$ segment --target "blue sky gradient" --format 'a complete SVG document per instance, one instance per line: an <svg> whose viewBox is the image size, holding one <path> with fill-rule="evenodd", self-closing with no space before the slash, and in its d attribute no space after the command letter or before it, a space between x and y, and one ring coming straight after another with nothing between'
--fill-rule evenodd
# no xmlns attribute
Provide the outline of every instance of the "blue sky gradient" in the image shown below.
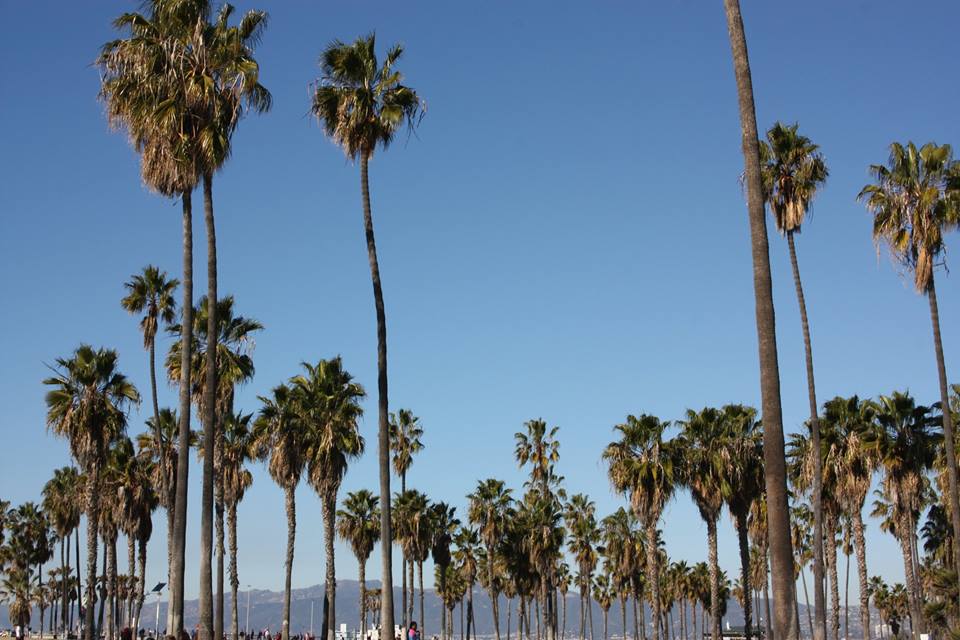
<svg viewBox="0 0 960 640"><path fill-rule="evenodd" d="M410 471L409 484L464 511L464 497L482 477L500 477L519 489L524 477L513 461L513 433L536 416L561 427L561 472L570 491L590 494L602 516L624 503L611 492L599 453L628 412L678 419L686 409L732 402L760 405L752 285L735 88L722 2L327 3L266 1L237 7L267 9L272 19L258 50L263 82L275 96L271 113L243 121L234 139L234 156L214 182L221 292L236 295L236 312L259 319L267 328L256 338L256 378L239 392L237 407L255 412L259 395L298 371L299 362L342 354L345 365L369 391L363 427L370 453L349 470L342 491L375 487L376 369L375 321L361 223L359 172L323 135L307 111L319 53L328 42L376 31L381 50L397 40L407 45L400 68L429 104L417 137L400 139L371 163L371 188L388 316L391 408L410 407L424 421L426 447ZM83 342L119 349L122 368L147 395L150 381L137 320L119 308L124 280L150 262L180 277L180 205L146 191L140 181L136 156L121 133L110 133L97 97L98 77L93 61L101 44L116 36L110 21L136 3L5 2L8 31L2 42L0 253L5 309L0 320L5 365L0 369L0 435L6 446L1 496L12 501L36 500L53 467L68 464L67 445L45 432L42 380L53 362ZM808 301L820 398L908 389L926 404L938 399L927 303L871 243L869 214L854 198L893 140L958 142L960 90L954 76L960 7L956 2L811 2L798 4L743 2L760 128L794 120L821 147L832 174L797 242ZM258 464L254 484L240 508L240 584L277 590L282 585L285 526L282 494ZM800 330L785 241L770 233L785 425L794 430L805 419L806 393ZM669 555L692 562L706 557L705 528L685 492L668 506L663 525ZM295 587L322 581L323 557L319 503L301 486ZM955 277L940 276L938 289L948 372L960 368L960 301ZM869 572L902 581L902 566L895 542L869 521ZM200 468L191 467L187 596L195 596ZM164 518L158 512L147 581L165 577ZM726 516L720 530L721 565L732 574L738 566L733 531ZM205 292L203 225L195 225L195 294ZM356 577L355 559L338 544L337 576ZM141 432L149 401L130 418L130 434ZM161 405L176 405L176 389L162 384ZM374 552L367 574L380 572Z"/></svg>

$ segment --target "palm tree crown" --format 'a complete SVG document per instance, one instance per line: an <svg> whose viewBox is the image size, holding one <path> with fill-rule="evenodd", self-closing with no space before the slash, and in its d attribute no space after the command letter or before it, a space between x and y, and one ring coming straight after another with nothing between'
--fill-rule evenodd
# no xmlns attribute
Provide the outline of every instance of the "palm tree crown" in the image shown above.
<svg viewBox="0 0 960 640"><path fill-rule="evenodd" d="M818 188L827 180L828 171L818 146L805 136L798 133L798 124L786 125L778 122L766 133L766 141L760 141L761 175L765 200L769 205L779 231L783 234L799 232L810 205Z"/></svg>

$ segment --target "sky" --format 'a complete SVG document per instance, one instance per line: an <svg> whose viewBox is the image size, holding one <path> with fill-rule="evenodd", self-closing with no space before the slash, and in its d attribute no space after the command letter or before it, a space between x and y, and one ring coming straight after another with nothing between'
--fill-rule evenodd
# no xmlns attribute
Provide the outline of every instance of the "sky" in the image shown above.
<svg viewBox="0 0 960 640"><path fill-rule="evenodd" d="M569 491L589 494L602 517L625 503L611 489L599 455L627 414L649 413L674 421L687 409L736 402L760 405L751 270L735 85L722 2L311 2L243 2L238 9L266 8L271 20L256 54L274 109L241 122L232 157L214 182L220 293L235 295L235 311L264 323L255 343L256 378L238 392L238 409L258 411L257 396L300 371L300 362L342 355L345 366L368 391L362 427L369 453L349 468L341 492L376 487L376 324L363 235L358 169L329 141L309 114L309 88L318 76L317 56L326 44L375 31L381 51L395 41L406 46L399 68L428 104L416 136L403 136L370 163L372 201L387 311L391 408L409 407L423 420L425 448L409 471L408 484L465 512L465 497L481 478L500 477L519 490L525 476L513 460L513 435L534 417L560 427L560 471ZM35 499L54 468L69 463L67 443L46 432L43 384L50 365L83 343L118 349L121 366L147 400L129 416L129 432L139 433L150 410L148 365L137 320L120 308L124 281L150 263L181 276L180 203L150 193L140 181L137 157L121 132L111 132L97 97L99 77L93 62L100 46L117 35L110 21L137 3L101 0L91 3L1 1L8 31L0 43L0 175L3 365L0 369L0 441L4 442L0 495L13 503ZM871 219L856 196L893 141L960 143L960 87L952 75L960 8L956 2L813 1L799 5L743 0L759 127L792 121L821 147L831 174L796 242L808 302L819 398L909 389L924 404L938 400L928 305L870 238ZM239 508L240 588L281 589L286 535L282 493L257 463L252 487ZM795 431L806 417L807 396L799 318L785 241L771 231L770 240L785 428ZM323 581L320 503L307 487L300 486L294 587ZM705 525L683 491L666 508L662 525L670 557L694 562L706 559ZM947 370L960 368L960 298L955 277L940 273L938 289ZM897 544L870 519L867 534L869 572L900 582L904 573ZM198 593L200 467L190 468L187 597ZM147 582L165 580L165 519L157 512ZM738 568L734 530L725 514L720 530L720 565L734 576ZM195 294L205 291L204 224L195 215ZM337 576L356 578L356 562L345 545L337 543ZM160 406L176 405L176 388L160 384ZM380 574L375 550L366 575Z"/></svg>

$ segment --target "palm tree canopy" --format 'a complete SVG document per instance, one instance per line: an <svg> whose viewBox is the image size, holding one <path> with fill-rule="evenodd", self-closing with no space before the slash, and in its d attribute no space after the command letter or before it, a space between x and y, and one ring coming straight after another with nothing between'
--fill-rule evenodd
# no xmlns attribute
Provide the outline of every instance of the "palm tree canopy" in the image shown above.
<svg viewBox="0 0 960 640"><path fill-rule="evenodd" d="M671 497L677 484L675 466L676 449L673 442L664 440L663 435L670 423L651 415L643 414L638 417L628 415L625 423L615 426L615 431L620 435L620 439L609 444L603 452L603 458L609 465L608 476L614 488L619 492L628 494L635 513L648 524L657 520L664 507Z"/></svg>
<svg viewBox="0 0 960 640"><path fill-rule="evenodd" d="M885 242L893 259L914 273L914 285L919 292L927 293L933 281L933 270L944 251L944 235L960 223L960 165L953 159L951 146L928 143L917 149L912 141L905 146L899 143L891 144L888 165L871 165L870 170L876 182L864 186L858 196L874 217L873 236L876 243Z"/></svg>
<svg viewBox="0 0 960 640"><path fill-rule="evenodd" d="M423 434L423 429L420 423L420 419L408 409L400 409L397 413L390 415L390 448L393 453L392 461L395 472L400 476L404 476L412 465L414 455L423 449L421 438Z"/></svg>
<svg viewBox="0 0 960 640"><path fill-rule="evenodd" d="M82 494L82 477L76 468L71 466L66 466L54 470L54 475L45 485L42 492L43 496L43 510L48 516L58 536L62 538L68 535L79 525L81 516Z"/></svg>
<svg viewBox="0 0 960 640"><path fill-rule="evenodd" d="M817 190L827 179L828 171L818 146L805 136L798 133L798 124L786 125L778 122L766 132L766 140L760 140L761 175L764 199L769 205L779 231L783 234L799 232Z"/></svg>
<svg viewBox="0 0 960 640"><path fill-rule="evenodd" d="M269 397L260 396L259 399L263 405L254 425L255 450L257 459L267 460L268 471L271 477L277 484L286 489L295 488L299 482L306 463L306 429L298 414L293 391L289 386L281 384L273 389Z"/></svg>
<svg viewBox="0 0 960 640"><path fill-rule="evenodd" d="M548 429L546 422L541 419L525 422L526 433L520 432L515 433L515 458L521 467L527 464L531 466L530 475L532 485L544 485L556 479L554 473L554 466L559 460L559 442L557 435L559 428L555 426Z"/></svg>
<svg viewBox="0 0 960 640"><path fill-rule="evenodd" d="M468 495L468 518L471 523L479 528L479 535L488 549L494 549L502 538L508 526L508 521L513 509L512 490L506 487L504 481L491 478L479 482L474 492Z"/></svg>
<svg viewBox="0 0 960 640"><path fill-rule="evenodd" d="M219 466L224 497L227 504L236 504L241 501L247 489L252 485L253 479L252 475L246 467L246 463L256 457L256 444L254 430L251 424L254 415L238 413L227 417L222 434L221 455Z"/></svg>
<svg viewBox="0 0 960 640"><path fill-rule="evenodd" d="M380 519L379 497L367 489L361 489L347 494L342 504L342 508L336 514L337 519L336 530L339 537L348 543L359 561L364 562L369 558L374 546L380 539L379 517Z"/></svg>
<svg viewBox="0 0 960 640"><path fill-rule="evenodd" d="M177 305L174 295L180 280L167 278L167 274L153 265L147 265L141 274L136 274L124 285L128 293L121 301L121 306L130 313L144 313L140 326L144 337L144 347L149 348L156 336L160 320L168 325L173 323L176 317Z"/></svg>
<svg viewBox="0 0 960 640"><path fill-rule="evenodd" d="M722 448L718 447L717 443L721 442L724 430L724 412L718 408L706 407L700 411L687 410L685 420L680 421L681 433L677 440L677 449L682 452L684 463L677 478L687 487L704 520L715 522L719 517L723 504L723 476L726 466Z"/></svg>
<svg viewBox="0 0 960 640"><path fill-rule="evenodd" d="M415 91L403 84L403 75L394 68L404 50L398 43L388 50L382 66L377 61L374 33L348 44L336 40L326 47L320 58L321 76L315 87L311 109L329 138L342 147L349 159L372 155L378 145L387 148L398 130L406 124L412 131L426 107Z"/></svg>
<svg viewBox="0 0 960 640"><path fill-rule="evenodd" d="M359 421L364 413L359 401L366 395L364 390L343 367L340 356L332 359L319 361L316 365L301 363L306 372L291 379L290 384L293 391L295 411L305 430L305 445L309 481L318 494L328 498L335 495L346 472L349 461L358 458L364 451L365 442L359 431Z"/></svg>
<svg viewBox="0 0 960 640"><path fill-rule="evenodd" d="M71 453L84 469L103 459L111 442L124 433L126 428L127 410L131 404L138 404L141 398L135 387L117 368L117 351L102 348L97 350L88 345L81 345L70 358L58 358L54 376L45 379L43 383L53 388L46 394L47 414L47 426L57 434L69 440Z"/></svg>

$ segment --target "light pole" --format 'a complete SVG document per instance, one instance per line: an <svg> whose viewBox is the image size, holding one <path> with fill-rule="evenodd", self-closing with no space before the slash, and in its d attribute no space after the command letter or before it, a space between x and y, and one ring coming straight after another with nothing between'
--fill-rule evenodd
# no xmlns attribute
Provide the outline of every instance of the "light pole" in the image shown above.
<svg viewBox="0 0 960 640"><path fill-rule="evenodd" d="M246 611L245 634L246 638L249 640L250 633L249 632L249 621L250 605L251 585L246 585L247 593L247 604Z"/></svg>
<svg viewBox="0 0 960 640"><path fill-rule="evenodd" d="M159 610L161 597L161 593L166 584L161 582L156 585L152 590L152 593L155 593L157 597L156 608L155 636L158 640L159 636Z"/></svg>

